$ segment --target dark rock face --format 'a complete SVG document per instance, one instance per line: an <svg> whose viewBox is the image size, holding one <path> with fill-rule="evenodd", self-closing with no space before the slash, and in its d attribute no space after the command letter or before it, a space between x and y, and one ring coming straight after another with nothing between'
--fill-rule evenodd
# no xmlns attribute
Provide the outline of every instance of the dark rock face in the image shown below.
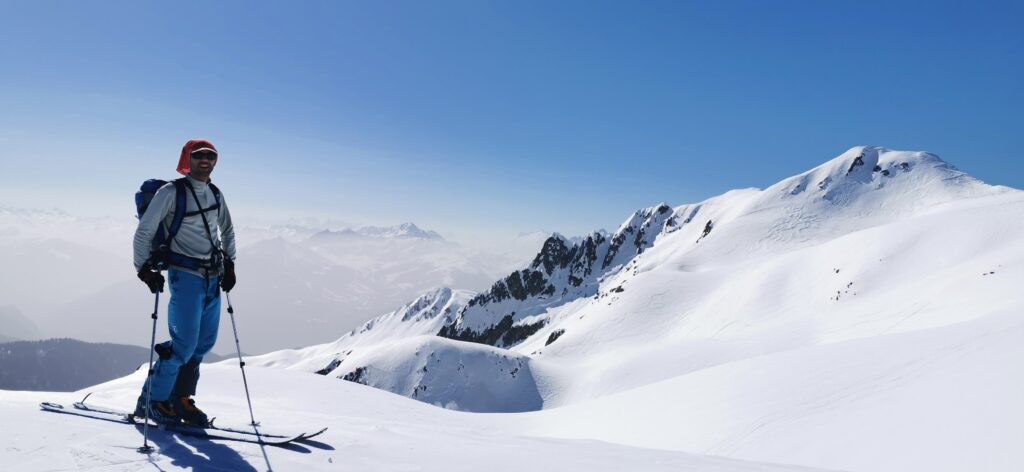
<svg viewBox="0 0 1024 472"><path fill-rule="evenodd" d="M864 165L863 155L861 155L855 158L855 159L848 169L846 173L846 175L848 175L852 172L858 167Z"/></svg>
<svg viewBox="0 0 1024 472"><path fill-rule="evenodd" d="M333 359L329 365L315 372L318 374L321 375L326 375L333 371L340 365L341 361L340 359Z"/></svg>
<svg viewBox="0 0 1024 472"><path fill-rule="evenodd" d="M456 329L454 325L446 325L437 335L458 340L491 345L498 347L509 347L519 343L535 333L547 323L543 320L535 323L515 325L513 321L514 312L504 317L496 324L479 333L468 328L460 331Z"/></svg>
<svg viewBox="0 0 1024 472"><path fill-rule="evenodd" d="M669 226L667 222L675 216L668 205L662 204L655 207L636 211L610 238L601 232L594 232L574 244L557 234L548 238L528 268L516 271L494 284L491 289L474 297L456 315L454 321L443 327L437 335L444 337L498 346L512 346L532 335L547 322L541 321L525 324L517 323L524 318L541 314L548 309L584 297L593 296L597 291L600 277L620 267L653 245L655 239Z"/></svg>
<svg viewBox="0 0 1024 472"><path fill-rule="evenodd" d="M708 236L713 229L714 225L712 220L708 220L703 230L702 235L694 242L697 243L701 242L704 238Z"/></svg>
<svg viewBox="0 0 1024 472"><path fill-rule="evenodd" d="M595 234L587 237L582 243L578 252L578 257L575 257L572 262L572 274L579 275L583 278L588 277L591 273L595 263L598 258L598 253L602 250L604 245L607 240L602 234Z"/></svg>
<svg viewBox="0 0 1024 472"><path fill-rule="evenodd" d="M631 236L635 253L628 255L629 259L642 252L653 243L653 239L663 230L665 221L670 217L669 212L670 208L664 203L655 208L637 211L630 220L613 238L607 254L602 265L602 269L606 269L612 265L626 240Z"/></svg>
<svg viewBox="0 0 1024 472"><path fill-rule="evenodd" d="M550 334L545 344L545 346L552 344L554 342L565 333L565 329L557 329Z"/></svg>
<svg viewBox="0 0 1024 472"><path fill-rule="evenodd" d="M631 226L626 228L612 239L610 247L605 257L602 265L602 269L606 268L611 264L628 235L636 232L636 230Z"/></svg>
<svg viewBox="0 0 1024 472"><path fill-rule="evenodd" d="M641 253L647 248L647 243L644 237L648 229L647 224L639 228L634 239L633 243L637 255ZM655 209L656 215L663 215L671 209L665 204L662 204Z"/></svg>
<svg viewBox="0 0 1024 472"><path fill-rule="evenodd" d="M365 374L367 369L364 367L359 367L354 370L346 374L341 378L344 380L362 384L366 384Z"/></svg>
<svg viewBox="0 0 1024 472"><path fill-rule="evenodd" d="M533 267L543 266L546 273L551 274L557 266L563 268L572 260L578 247L575 244L571 249L566 246L566 241L560 237L552 236L546 240L541 250L534 259L530 266Z"/></svg>
<svg viewBox="0 0 1024 472"><path fill-rule="evenodd" d="M468 302L468 306L485 305L510 299L525 300L532 296L543 295L553 295L555 287L547 282L547 278L541 271L526 269L514 272L506 278L495 283L489 291L479 294Z"/></svg>

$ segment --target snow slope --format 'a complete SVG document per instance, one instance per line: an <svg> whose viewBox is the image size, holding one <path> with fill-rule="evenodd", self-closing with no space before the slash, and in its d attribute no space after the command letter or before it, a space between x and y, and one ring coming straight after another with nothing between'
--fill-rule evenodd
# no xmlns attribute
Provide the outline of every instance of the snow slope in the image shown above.
<svg viewBox="0 0 1024 472"><path fill-rule="evenodd" d="M395 311L370 321L335 342L303 349L282 351L247 359L247 364L268 367L281 367L348 380L379 388L443 407L476 412L503 411L527 411L540 409L542 402L526 356L490 346L464 343L434 336L472 296L471 292L439 289L428 293Z"/></svg>
<svg viewBox="0 0 1024 472"><path fill-rule="evenodd" d="M250 358L249 363L269 367L275 367L306 371L316 371L323 375L340 373L339 368L355 349L374 349L380 346L385 346L399 339L434 333L451 320L452 317L464 304L473 293L441 288L426 293L396 310L366 322L360 327L349 332L334 342L295 350L285 350ZM354 367L343 372L348 373L354 371Z"/></svg>
<svg viewBox="0 0 1024 472"><path fill-rule="evenodd" d="M0 435L5 447L0 448L0 469L29 472L86 470L109 471L164 470L242 471L271 470L331 471L338 470L376 471L414 470L477 471L566 470L607 471L638 470L649 471L772 472L820 470L610 444L596 441L545 438L526 434L515 425L503 423L500 416L467 414L435 407L353 383L287 370L251 367L246 370L257 419L268 429L293 431L326 426L328 431L311 442L283 448L197 439L152 429L149 438L158 451L149 457L135 451L143 443L141 428L41 411L39 401L73 402L84 394L0 391L0 420L5 425ZM247 424L248 416L237 366L222 364L204 368L199 405L214 413L222 424ZM94 387L90 402L114 408L132 404L145 375L143 369L131 376Z"/></svg>
<svg viewBox="0 0 1024 472"><path fill-rule="evenodd" d="M1024 454L1019 445L1024 439L1024 410L1019 400L1024 394L1024 378L1013 364L1024 355L1024 323L1019 310L991 314L979 319L955 325L819 345L725 363L591 401L511 418L532 434L603 440L616 443L717 455L756 461L774 461L837 469L863 471L959 471L970 470L1003 471L1021 470Z"/></svg>
<svg viewBox="0 0 1024 472"><path fill-rule="evenodd" d="M461 306L437 333L459 340L493 345L524 357L542 400L542 411L513 417L531 433L577 438L594 438L635 445L847 470L1018 470L1024 456L1006 451L1021 435L1024 412L1013 400L1024 386L1024 374L1007 361L1024 355L1024 293L1018 290L1024 275L1024 191L980 183L932 154L858 146L815 168L763 189L743 189L673 209L663 204L636 212L612 235L595 234L575 242L554 235L529 266L502 279ZM377 346L388 351L381 365L398 365L396 358L412 359L427 344L398 340L429 331L375 332ZM262 362L291 368L327 361L323 347L263 357ZM473 373L479 379L498 379L498 364L490 364ZM470 353L477 347L464 342L446 345ZM349 364L346 369L373 367L372 355L361 365ZM411 376L410 369L395 369L394 377ZM397 379L376 381L378 386L396 385ZM491 410L515 411L499 402Z"/></svg>

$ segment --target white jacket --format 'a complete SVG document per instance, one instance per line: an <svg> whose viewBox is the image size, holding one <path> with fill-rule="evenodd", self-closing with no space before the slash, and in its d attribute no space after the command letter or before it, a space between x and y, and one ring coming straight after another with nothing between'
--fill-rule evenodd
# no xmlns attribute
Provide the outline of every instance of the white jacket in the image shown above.
<svg viewBox="0 0 1024 472"><path fill-rule="evenodd" d="M173 182L169 182L156 192L147 209L140 220L134 236L134 265L137 273L151 256L152 241L156 234L158 225L163 224L165 233L169 231L175 211L176 190ZM230 214L222 192L219 203L208 184L187 176L188 181L195 190L196 196L204 209L220 203L220 208L206 213L214 245L220 246L228 258L234 260L236 256L234 231ZM211 245L202 217L198 215L186 216L170 246L172 252L195 258L208 259L212 257L215 246ZM186 188L186 213L199 210L191 191ZM200 276L206 275L198 271L175 267Z"/></svg>

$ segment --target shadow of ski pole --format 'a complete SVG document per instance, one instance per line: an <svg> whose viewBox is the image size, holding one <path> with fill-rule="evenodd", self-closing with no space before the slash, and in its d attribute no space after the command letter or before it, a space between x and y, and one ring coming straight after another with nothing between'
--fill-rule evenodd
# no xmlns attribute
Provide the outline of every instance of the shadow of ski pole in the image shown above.
<svg viewBox="0 0 1024 472"><path fill-rule="evenodd" d="M267 445L262 443L262 435L258 430L258 426L252 425L253 429L256 433L258 438L261 440L260 447L264 458L267 465L267 472L272 472L273 469L269 460L269 457L267 453Z"/></svg>
<svg viewBox="0 0 1024 472"><path fill-rule="evenodd" d="M250 464L236 451L230 447L210 440L184 435L179 435L156 428L150 428L150 439L157 447L156 454L162 455L171 459L171 465L185 469L198 470L227 470L243 472L257 472L257 469ZM143 425L136 425L136 429L142 434ZM160 469L150 456L151 462L156 468ZM264 450L264 455L269 469L269 461ZM195 452L185 445L195 448Z"/></svg>

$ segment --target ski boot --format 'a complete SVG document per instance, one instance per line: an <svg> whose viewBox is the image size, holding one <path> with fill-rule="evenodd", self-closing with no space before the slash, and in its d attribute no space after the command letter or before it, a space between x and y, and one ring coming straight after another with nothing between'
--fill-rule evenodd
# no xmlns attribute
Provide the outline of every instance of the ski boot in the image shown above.
<svg viewBox="0 0 1024 472"><path fill-rule="evenodd" d="M148 413L148 419L159 425L176 425L181 423L182 419L180 415L175 411L170 401L151 401ZM140 398L132 415L136 421L144 421L147 416L147 410L144 399Z"/></svg>
<svg viewBox="0 0 1024 472"><path fill-rule="evenodd" d="M189 396L181 396L179 397L172 397L171 402L173 406L175 413L187 424L201 427L205 427L209 426L209 420L207 415L201 410L195 406L195 401Z"/></svg>

